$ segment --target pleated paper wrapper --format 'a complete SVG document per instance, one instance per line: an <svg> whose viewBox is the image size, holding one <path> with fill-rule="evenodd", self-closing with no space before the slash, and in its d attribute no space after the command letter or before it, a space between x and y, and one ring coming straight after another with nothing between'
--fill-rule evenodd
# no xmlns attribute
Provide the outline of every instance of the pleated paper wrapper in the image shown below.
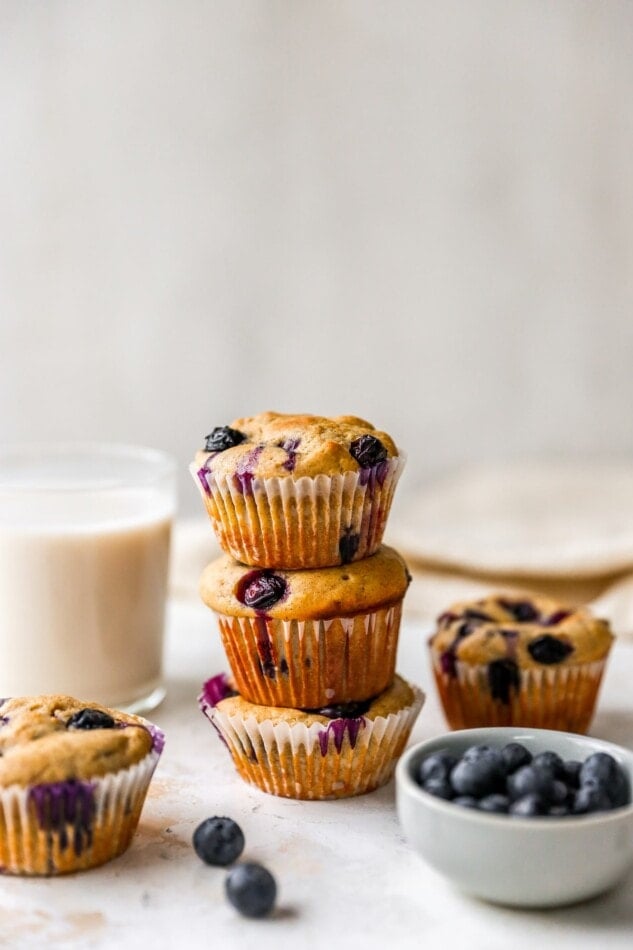
<svg viewBox="0 0 633 950"><path fill-rule="evenodd" d="M414 700L410 705L385 717L332 720L329 724L300 722L295 724L269 719L260 722L253 716L225 715L201 695L199 702L202 710L227 745L237 769L243 779L268 793L286 798L319 800L351 797L369 792L385 784L392 776L397 760L405 748L415 721L424 701L424 693L413 686Z"/></svg>
<svg viewBox="0 0 633 950"><path fill-rule="evenodd" d="M488 680L488 664L474 665L457 661L455 665L456 676L452 676L441 669L440 652L430 647L433 670L438 691L447 721L452 729L474 728L492 726L513 726L552 729L585 734L589 727L594 711L607 657L596 661L556 667L519 669L519 689L509 687L507 703L492 697Z"/></svg>
<svg viewBox="0 0 633 950"><path fill-rule="evenodd" d="M0 864L5 873L19 875L55 875L87 869L101 864L121 854L129 845L136 829L149 785L162 750L163 735L153 726L154 748L141 761L124 770L86 780L69 780L23 787L14 784L0 791Z"/></svg>
<svg viewBox="0 0 633 950"><path fill-rule="evenodd" d="M245 699L256 704L307 709L321 708L331 704L366 700L381 693L393 680L402 607L400 602L357 616L305 621L217 615L222 641L238 691Z"/></svg>
<svg viewBox="0 0 633 950"><path fill-rule="evenodd" d="M395 488L405 463L405 455L379 462L374 468L330 476L260 478L242 475L220 476L212 472L212 456L207 468L191 464L190 470L198 487L222 549L244 564L265 568L296 569L326 567L363 559L375 552L381 543Z"/></svg>

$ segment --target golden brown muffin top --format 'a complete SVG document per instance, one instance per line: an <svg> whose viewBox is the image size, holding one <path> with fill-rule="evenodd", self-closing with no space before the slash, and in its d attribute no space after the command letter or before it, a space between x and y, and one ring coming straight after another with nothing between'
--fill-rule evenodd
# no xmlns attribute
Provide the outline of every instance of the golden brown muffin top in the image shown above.
<svg viewBox="0 0 633 950"><path fill-rule="evenodd" d="M239 695L230 695L225 698L208 705L213 705L226 716L238 716L243 719L253 718L259 723L271 719L274 723L285 722L290 726L300 723L310 726L316 724L326 727L334 720L332 716L326 716L314 711L259 705L248 702ZM364 718L370 720L395 714L412 705L416 698L416 693L410 684L396 674L391 686L369 702L368 707L359 713L358 707L363 708L362 704L350 704L350 715L340 718Z"/></svg>
<svg viewBox="0 0 633 950"><path fill-rule="evenodd" d="M595 618L587 608L567 606L546 597L498 595L471 602L461 602L452 606L438 618L438 629L431 639L431 646L445 657L448 667L455 660L470 664L484 664L499 660L513 660L520 668L537 668L567 666L602 659L609 651L613 638L609 625L606 621Z"/></svg>
<svg viewBox="0 0 633 950"><path fill-rule="evenodd" d="M398 456L398 449L389 435L374 428L369 422L354 416L327 417L307 414L282 414L274 412L265 412L254 416L235 419L229 426L216 427L207 437L207 446L219 446L217 451L200 451L196 454L195 465L198 470L204 467L218 477L279 478L340 474L372 468L387 460ZM241 440L235 444L230 444L237 439Z"/></svg>
<svg viewBox="0 0 633 950"><path fill-rule="evenodd" d="M138 717L109 709L96 703L86 703L61 694L5 699L0 705L0 788L16 784L24 787L43 783L90 779L127 768L144 758L156 744L148 723ZM85 727L92 717L93 721L106 723L107 727ZM103 717L90 716L93 710Z"/></svg>
<svg viewBox="0 0 633 950"><path fill-rule="evenodd" d="M402 600L410 579L405 562L395 550L383 545L370 557L345 565L319 569L291 571L285 570L255 569L241 564L228 555L224 555L213 562L204 570L200 582L201 597L208 606L223 615L242 617L264 616L281 620L306 620L348 616L378 609Z"/></svg>

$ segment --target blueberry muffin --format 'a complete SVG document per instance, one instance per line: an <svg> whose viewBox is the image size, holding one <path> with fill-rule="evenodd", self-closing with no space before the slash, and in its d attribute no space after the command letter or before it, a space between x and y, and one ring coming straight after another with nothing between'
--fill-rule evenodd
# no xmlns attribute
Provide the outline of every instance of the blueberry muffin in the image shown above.
<svg viewBox="0 0 633 950"><path fill-rule="evenodd" d="M395 487L405 461L390 436L355 416L326 417L311 415L291 415L268 412L235 420L229 426L215 427L207 437L204 451L199 451L191 468L222 549L242 563L269 568L296 569L333 566L361 559L373 553L381 542Z"/></svg>
<svg viewBox="0 0 633 950"><path fill-rule="evenodd" d="M257 704L306 708L366 699L383 691L393 680L403 598L410 579L405 563L395 550L382 545L374 555L350 565L302 571L265 570L246 567L226 554L208 566L201 577L200 590L203 601L216 612L223 644L239 692L246 700Z"/></svg>
<svg viewBox="0 0 633 950"><path fill-rule="evenodd" d="M371 791L386 783L391 777L397 760L404 748L424 700L422 692L397 676L390 687L378 696L365 702L335 705L312 710L304 710L257 705L248 702L235 691L233 683L223 674L206 682L199 700L201 708L229 749L235 765L242 778L266 792L284 797L300 799L331 799L349 797Z"/></svg>
<svg viewBox="0 0 633 950"><path fill-rule="evenodd" d="M613 639L608 623L593 616L587 608L565 606L548 598L494 596L479 601L455 604L438 618L437 630L429 641L434 675L447 719L452 728L504 725L548 728L585 733L592 717L605 664Z"/></svg>
<svg viewBox="0 0 633 950"><path fill-rule="evenodd" d="M53 875L94 867L122 853L128 846L136 828L149 783L163 747L163 733L144 719L64 696L51 695L0 700L0 863L6 873L29 875Z"/></svg>

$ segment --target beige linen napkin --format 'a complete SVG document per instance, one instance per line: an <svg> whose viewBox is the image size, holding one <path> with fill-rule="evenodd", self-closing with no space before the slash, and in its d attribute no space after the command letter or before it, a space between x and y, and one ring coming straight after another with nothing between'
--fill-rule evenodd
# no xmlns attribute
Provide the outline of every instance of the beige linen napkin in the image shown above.
<svg viewBox="0 0 633 950"><path fill-rule="evenodd" d="M633 465L620 462L571 461L554 463L533 461L473 469L450 476L433 486L401 498L395 517L390 520L386 537L407 558L414 579L407 600L408 607L429 623L454 600L480 597L494 591L543 593L572 604L584 603L611 622L616 634L633 637Z"/></svg>

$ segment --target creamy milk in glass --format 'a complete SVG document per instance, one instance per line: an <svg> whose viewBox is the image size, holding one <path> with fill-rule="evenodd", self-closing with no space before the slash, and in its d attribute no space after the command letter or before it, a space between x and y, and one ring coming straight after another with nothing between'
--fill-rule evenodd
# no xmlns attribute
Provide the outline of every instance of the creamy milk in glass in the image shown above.
<svg viewBox="0 0 633 950"><path fill-rule="evenodd" d="M44 693L63 693L117 707L149 709L163 697L162 652L171 520L175 506L174 465L170 457L154 450L122 446L76 445L41 445L0 448L0 693L2 697Z"/></svg>

